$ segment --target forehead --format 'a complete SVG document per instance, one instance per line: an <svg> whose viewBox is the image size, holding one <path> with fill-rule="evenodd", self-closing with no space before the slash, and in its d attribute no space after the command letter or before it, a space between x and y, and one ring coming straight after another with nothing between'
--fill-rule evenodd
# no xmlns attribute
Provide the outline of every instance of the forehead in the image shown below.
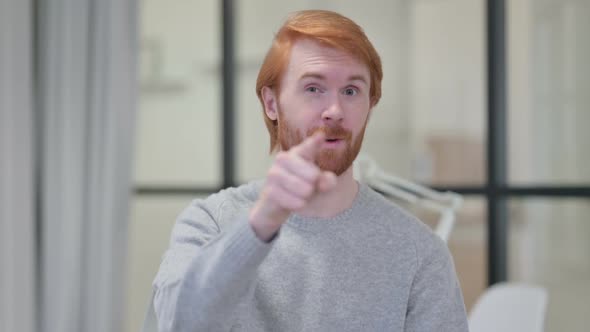
<svg viewBox="0 0 590 332"><path fill-rule="evenodd" d="M286 75L291 80L300 78L303 74L310 73L319 73L329 78L346 78L352 76L359 75L364 76L368 82L370 76L368 67L355 57L343 50L323 45L316 41L308 39L301 39L296 41L292 47L290 57L286 71Z"/></svg>

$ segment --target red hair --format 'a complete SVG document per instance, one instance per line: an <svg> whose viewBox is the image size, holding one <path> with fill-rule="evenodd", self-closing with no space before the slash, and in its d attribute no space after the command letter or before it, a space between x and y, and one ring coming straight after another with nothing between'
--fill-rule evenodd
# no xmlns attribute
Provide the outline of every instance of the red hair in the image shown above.
<svg viewBox="0 0 590 332"><path fill-rule="evenodd" d="M365 34L362 28L351 20L337 13L323 10L307 10L296 12L289 16L276 35L260 69L257 79L256 88L257 95L262 105L264 120L270 135L270 152L278 148L278 125L276 120L271 120L264 111L264 102L262 96L262 88L266 86L274 90L278 94L280 90L280 82L288 64L291 50L293 45L298 39L307 38L331 47L342 50L355 57L368 67L370 74L370 102L371 108L377 104L381 96L382 67L379 55Z"/></svg>

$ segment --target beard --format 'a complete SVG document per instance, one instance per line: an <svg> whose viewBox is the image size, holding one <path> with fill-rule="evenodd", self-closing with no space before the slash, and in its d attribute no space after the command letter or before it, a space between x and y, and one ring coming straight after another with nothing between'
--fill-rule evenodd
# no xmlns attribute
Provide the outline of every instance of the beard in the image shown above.
<svg viewBox="0 0 590 332"><path fill-rule="evenodd" d="M315 163L321 170L332 172L339 176L345 172L353 163L361 149L367 122L366 122L357 136L353 137L352 132L343 128L339 125L315 127L308 129L304 137L300 131L293 127L286 121L283 115L278 122L278 140L282 150L286 151L295 146L300 144L306 138L319 131L324 132L326 137L337 137L344 141L344 148L323 148L318 151L315 159Z"/></svg>

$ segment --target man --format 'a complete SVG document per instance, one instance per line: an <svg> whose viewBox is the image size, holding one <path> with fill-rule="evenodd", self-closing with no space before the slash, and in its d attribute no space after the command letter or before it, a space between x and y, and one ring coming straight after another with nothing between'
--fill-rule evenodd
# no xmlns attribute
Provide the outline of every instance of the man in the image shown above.
<svg viewBox="0 0 590 332"><path fill-rule="evenodd" d="M154 283L155 292L154 303L160 331L467 331L466 314L452 259L445 245L429 228L353 178L351 166L361 147L365 128L372 109L380 98L382 73L379 56L359 26L339 14L325 11L302 11L292 15L279 30L260 70L256 87L271 138L271 150L280 149L265 181L257 181L235 188L226 189L204 200L196 200L180 215L173 230L171 242Z"/></svg>

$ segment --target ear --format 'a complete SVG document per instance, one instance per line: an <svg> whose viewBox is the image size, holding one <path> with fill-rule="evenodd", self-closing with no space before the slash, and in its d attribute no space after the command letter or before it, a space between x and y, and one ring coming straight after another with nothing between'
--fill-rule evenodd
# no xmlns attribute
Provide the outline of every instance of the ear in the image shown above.
<svg viewBox="0 0 590 332"><path fill-rule="evenodd" d="M274 90L267 86L263 86L261 93L264 105L264 109L267 117L274 121L278 119L278 99L276 95Z"/></svg>

